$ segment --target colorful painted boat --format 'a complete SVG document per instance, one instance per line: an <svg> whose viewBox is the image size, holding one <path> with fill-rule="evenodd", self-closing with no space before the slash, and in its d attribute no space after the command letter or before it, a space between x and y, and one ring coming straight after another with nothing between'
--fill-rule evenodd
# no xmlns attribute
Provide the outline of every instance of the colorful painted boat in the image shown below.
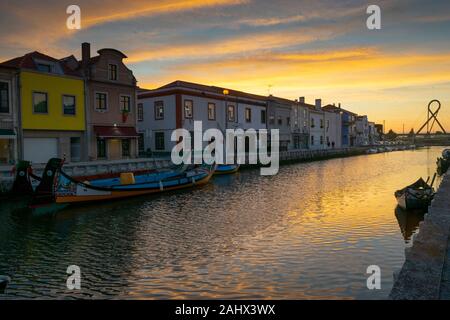
<svg viewBox="0 0 450 320"><path fill-rule="evenodd" d="M31 208L36 208L53 203L58 204L70 204L99 201L104 201L149 194L158 193L204 185L209 181L215 169L215 165L210 165L192 166L187 169L173 170L161 170L157 172L138 175L131 173L122 173L121 178L98 179L83 181L74 178L65 173L62 169L63 163L62 159L52 158L47 164L41 184L37 188L31 204Z"/></svg>
<svg viewBox="0 0 450 320"><path fill-rule="evenodd" d="M239 170L240 166L239 164L219 164L216 169L214 173L216 175L231 174L236 172Z"/></svg>
<svg viewBox="0 0 450 320"><path fill-rule="evenodd" d="M421 178L414 183L402 189L395 192L394 194L397 200L399 207L405 210L423 209L427 209L431 202L433 198L434 194L434 190L432 186L436 175L435 175L430 186L426 181Z"/></svg>

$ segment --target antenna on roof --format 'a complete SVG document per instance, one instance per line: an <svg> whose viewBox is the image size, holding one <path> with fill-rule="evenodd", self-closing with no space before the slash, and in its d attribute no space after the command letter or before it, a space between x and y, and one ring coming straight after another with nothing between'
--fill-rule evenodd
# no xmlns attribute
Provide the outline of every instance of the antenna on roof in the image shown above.
<svg viewBox="0 0 450 320"><path fill-rule="evenodd" d="M274 85L270 84L268 86L268 95L271 95L271 89L273 86Z"/></svg>

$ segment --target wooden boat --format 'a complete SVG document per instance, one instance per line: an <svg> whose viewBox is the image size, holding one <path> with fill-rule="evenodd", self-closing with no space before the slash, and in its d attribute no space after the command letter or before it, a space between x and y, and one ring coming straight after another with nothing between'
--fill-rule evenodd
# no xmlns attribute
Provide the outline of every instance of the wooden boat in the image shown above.
<svg viewBox="0 0 450 320"><path fill-rule="evenodd" d="M47 163L41 183L36 189L34 197L30 207L37 208L54 203L57 204L71 204L87 202L110 200L163 192L204 185L209 181L215 169L215 165L205 165L185 167L178 170L160 170L156 172L136 175L130 172L122 173L120 178L92 179L84 181L71 177L62 170L63 160L57 158L53 158Z"/></svg>
<svg viewBox="0 0 450 320"><path fill-rule="evenodd" d="M239 164L219 164L216 169L214 173L216 175L231 174L236 172L239 170L240 166Z"/></svg>
<svg viewBox="0 0 450 320"><path fill-rule="evenodd" d="M399 207L405 210L424 209L428 208L434 195L434 190L432 186L436 175L434 175L432 183L429 185L428 183L421 178L414 183L400 190L397 190L394 194L397 200Z"/></svg>
<svg viewBox="0 0 450 320"><path fill-rule="evenodd" d="M444 149L442 152L442 157L437 158L436 165L437 163L437 172L440 176L441 175L445 174L448 170L450 166L450 149Z"/></svg>

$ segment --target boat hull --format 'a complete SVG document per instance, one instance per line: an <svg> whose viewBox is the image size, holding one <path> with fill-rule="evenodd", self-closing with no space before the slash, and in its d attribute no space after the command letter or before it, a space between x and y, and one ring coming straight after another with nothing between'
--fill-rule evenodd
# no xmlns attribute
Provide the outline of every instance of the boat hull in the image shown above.
<svg viewBox="0 0 450 320"><path fill-rule="evenodd" d="M88 202L105 201L109 200L126 198L144 195L160 193L175 190L190 188L196 186L201 186L208 183L214 171L204 169L198 171L198 173L190 177L183 177L144 184L118 186L117 188L108 188L92 186L85 183L75 181L66 175L62 174L57 185L55 195L55 203L62 204L68 204Z"/></svg>
<svg viewBox="0 0 450 320"><path fill-rule="evenodd" d="M240 166L235 164L228 165L222 164L224 165L218 165L214 173L215 175L219 175L230 174L237 172L239 170Z"/></svg>

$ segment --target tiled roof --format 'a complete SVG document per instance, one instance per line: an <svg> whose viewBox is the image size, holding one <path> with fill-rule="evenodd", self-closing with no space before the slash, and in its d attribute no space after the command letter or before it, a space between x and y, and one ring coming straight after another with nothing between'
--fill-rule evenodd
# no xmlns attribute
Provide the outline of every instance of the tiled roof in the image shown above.
<svg viewBox="0 0 450 320"><path fill-rule="evenodd" d="M261 100L266 101L268 97L264 96L258 95L230 89L221 87L204 85L196 83L184 81L177 80L161 87L155 90L174 88L178 87L182 87L191 89L219 94L223 94L223 90L228 90L230 96L240 97L245 98L257 100Z"/></svg>
<svg viewBox="0 0 450 320"><path fill-rule="evenodd" d="M1 66L11 67L21 69L28 69L37 70L37 67L34 61L36 59L57 63L60 65L65 75L69 75L76 76L80 76L79 72L74 71L67 67L63 61L41 53L37 51L33 51L22 56L11 59L4 62L0 63L0 67Z"/></svg>
<svg viewBox="0 0 450 320"><path fill-rule="evenodd" d="M343 111L351 114L356 116L357 114L342 108L339 108L338 106L327 104L329 105L324 106L323 109L329 111Z"/></svg>

